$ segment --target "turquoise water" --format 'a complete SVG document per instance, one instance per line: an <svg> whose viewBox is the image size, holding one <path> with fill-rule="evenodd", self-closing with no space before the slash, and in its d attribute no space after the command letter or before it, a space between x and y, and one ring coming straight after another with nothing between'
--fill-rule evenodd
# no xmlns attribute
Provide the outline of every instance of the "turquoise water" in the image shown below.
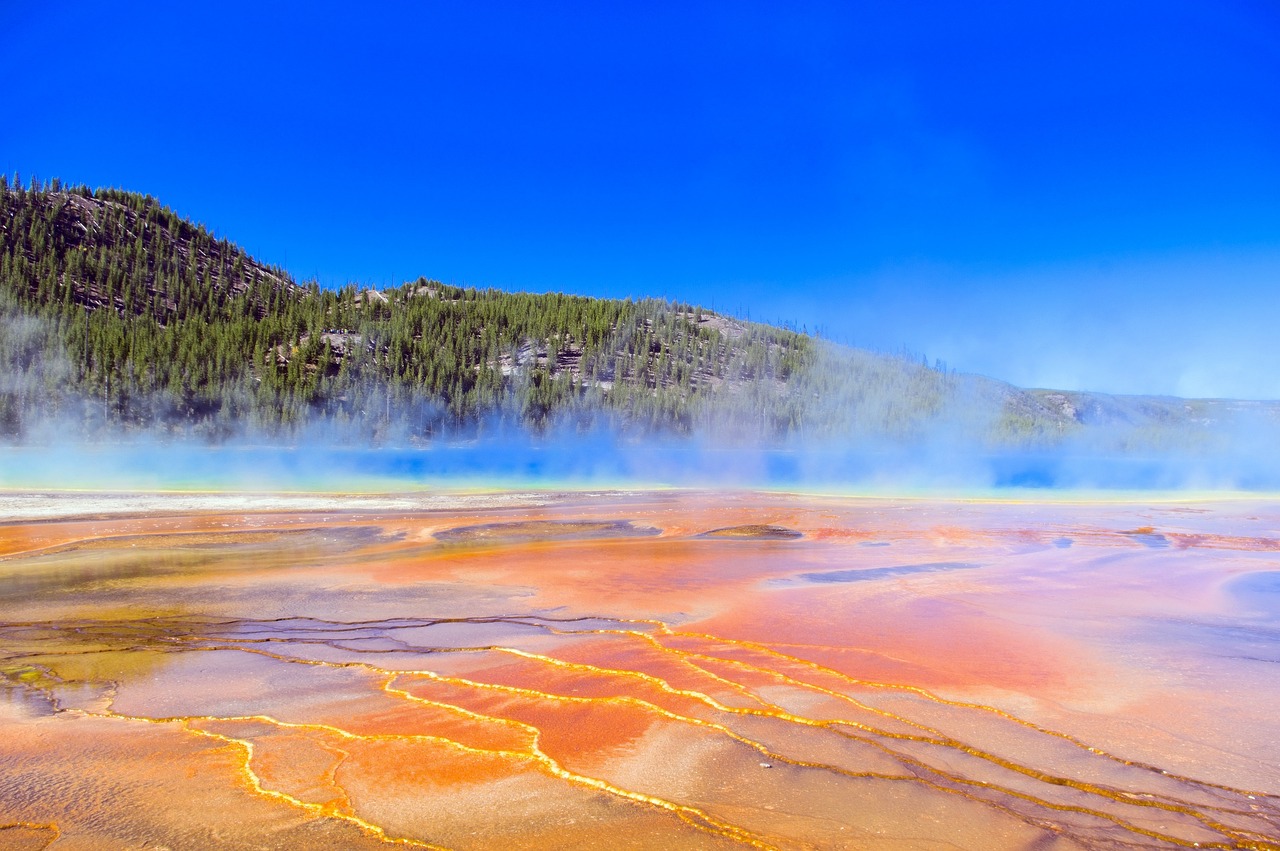
<svg viewBox="0 0 1280 851"><path fill-rule="evenodd" d="M1108 457L1076 455L951 453L919 450L809 450L726 447L688 442L635 442L582 438L551 442L507 441L374 449L302 445L211 447L174 443L135 443L73 447L12 447L0 450L0 488L208 490L272 490L377 492L440 488L681 487L729 487L817 491L906 492L1025 492L1091 489L1106 491L1280 491L1280 473L1261 463L1162 458Z"/></svg>

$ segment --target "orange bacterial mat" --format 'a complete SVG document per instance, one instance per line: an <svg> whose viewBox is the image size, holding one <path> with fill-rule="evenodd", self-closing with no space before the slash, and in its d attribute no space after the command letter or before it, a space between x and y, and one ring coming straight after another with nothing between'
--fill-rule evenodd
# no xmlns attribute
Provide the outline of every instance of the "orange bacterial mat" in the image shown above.
<svg viewBox="0 0 1280 851"><path fill-rule="evenodd" d="M233 847L616 848L1280 848L1280 506L1265 501L1012 503L656 492L407 512L346 509L203 514L190 511L4 522L0 537L0 848Z"/></svg>

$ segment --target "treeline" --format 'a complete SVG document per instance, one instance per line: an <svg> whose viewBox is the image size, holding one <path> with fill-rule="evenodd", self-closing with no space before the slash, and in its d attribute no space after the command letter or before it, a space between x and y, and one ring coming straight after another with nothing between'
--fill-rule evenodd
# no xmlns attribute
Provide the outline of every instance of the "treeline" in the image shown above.
<svg viewBox="0 0 1280 851"><path fill-rule="evenodd" d="M541 428L560 421L587 428L603 419L624 430L687 432L726 424L745 434L777 436L803 429L809 400L801 384L818 359L818 342L794 331L725 319L689 304L461 289L422 279L392 290L328 289L296 282L286 271L257 261L146 195L33 181L27 187L0 175L0 434L9 439L32 439L34 429L58 427L88 438L136 428L219 438L246 431L268 436L329 427L362 440L411 439L513 426Z"/></svg>
<svg viewBox="0 0 1280 851"><path fill-rule="evenodd" d="M456 288L422 278L394 289L329 288L295 281L286 270L262 262L143 194L0 177L0 441L104 438L131 431L221 439L241 434L274 439L312 435L361 443L426 440L514 429L589 428L604 425L624 434L705 434L721 439L839 442L873 448L881 442L1020 449L1067 444L1130 453L1229 445L1237 432L1272 433L1280 416L1276 405L1022 390L981 376L957 374L904 355L887 355L836 346L790 329L740 321L676 301L605 299Z"/></svg>

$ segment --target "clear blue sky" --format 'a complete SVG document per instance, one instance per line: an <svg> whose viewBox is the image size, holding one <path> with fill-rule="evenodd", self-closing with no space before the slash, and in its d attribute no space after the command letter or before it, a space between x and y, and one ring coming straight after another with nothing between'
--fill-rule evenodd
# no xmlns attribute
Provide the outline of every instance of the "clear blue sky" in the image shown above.
<svg viewBox="0 0 1280 851"><path fill-rule="evenodd" d="M349 3L66 3L3 3L1 170L146 192L302 278L383 286L424 275L461 284L619 296L666 295L769 321L790 320L854 344L916 352L1027 386L1280 398L1280 5L1271 0L1033 3L644 3L622 12L605 3L389 3L358 11Z"/></svg>

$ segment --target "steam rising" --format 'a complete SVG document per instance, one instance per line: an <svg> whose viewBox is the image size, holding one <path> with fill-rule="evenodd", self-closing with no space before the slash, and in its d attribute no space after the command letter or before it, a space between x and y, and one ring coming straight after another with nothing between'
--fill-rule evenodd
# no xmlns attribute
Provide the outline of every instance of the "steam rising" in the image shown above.
<svg viewBox="0 0 1280 851"><path fill-rule="evenodd" d="M611 487L774 488L799 491L962 493L1013 489L1280 490L1280 465L1261 425L1234 422L1230 440L1212 451L1121 452L1097 437L1064 442L1055 448L997 450L949 431L945 419L935 430L921 430L911 440L865 439L846 441L829 438L775 445L739 441L730 444L704 433L690 437L629 437L605 426L586 432L568 426L539 433L509 433L477 439L441 439L425 445L392 444L374 447L338 443L334 438L350 438L326 428L322 439L307 438L279 446L240 438L217 445L136 435L106 443L69 443L57 441L0 449L0 486L10 488L76 488L118 490L212 490L366 492L451 489Z"/></svg>
<svg viewBox="0 0 1280 851"><path fill-rule="evenodd" d="M144 419L131 429L107 431L105 402L61 391L73 369L53 332L43 322L0 304L7 344L25 352L24 367L0 374L0 391L10 405L41 412L39 422L24 421L21 441L0 450L0 488L34 488L388 491L433 488L682 486L686 487L782 488L792 490L959 492L1035 488L1280 490L1280 407L1266 403L1206 402L1093 394L1029 393L983 377L957 374L901 356L882 355L816 341L816 358L787 383L771 378L737 384L719 394L689 434L642 433L602 404L579 406L535 431L498 414L465 428L424 430L422 424L440 420L428 403L396 406L384 387L370 387L363 395L374 414L362 420L317 418L284 439L252 423L222 419L216 435L192 435L167 399L132 399ZM785 439L770 436L768 419L790 415L793 426ZM11 437L15 410L0 411Z"/></svg>

